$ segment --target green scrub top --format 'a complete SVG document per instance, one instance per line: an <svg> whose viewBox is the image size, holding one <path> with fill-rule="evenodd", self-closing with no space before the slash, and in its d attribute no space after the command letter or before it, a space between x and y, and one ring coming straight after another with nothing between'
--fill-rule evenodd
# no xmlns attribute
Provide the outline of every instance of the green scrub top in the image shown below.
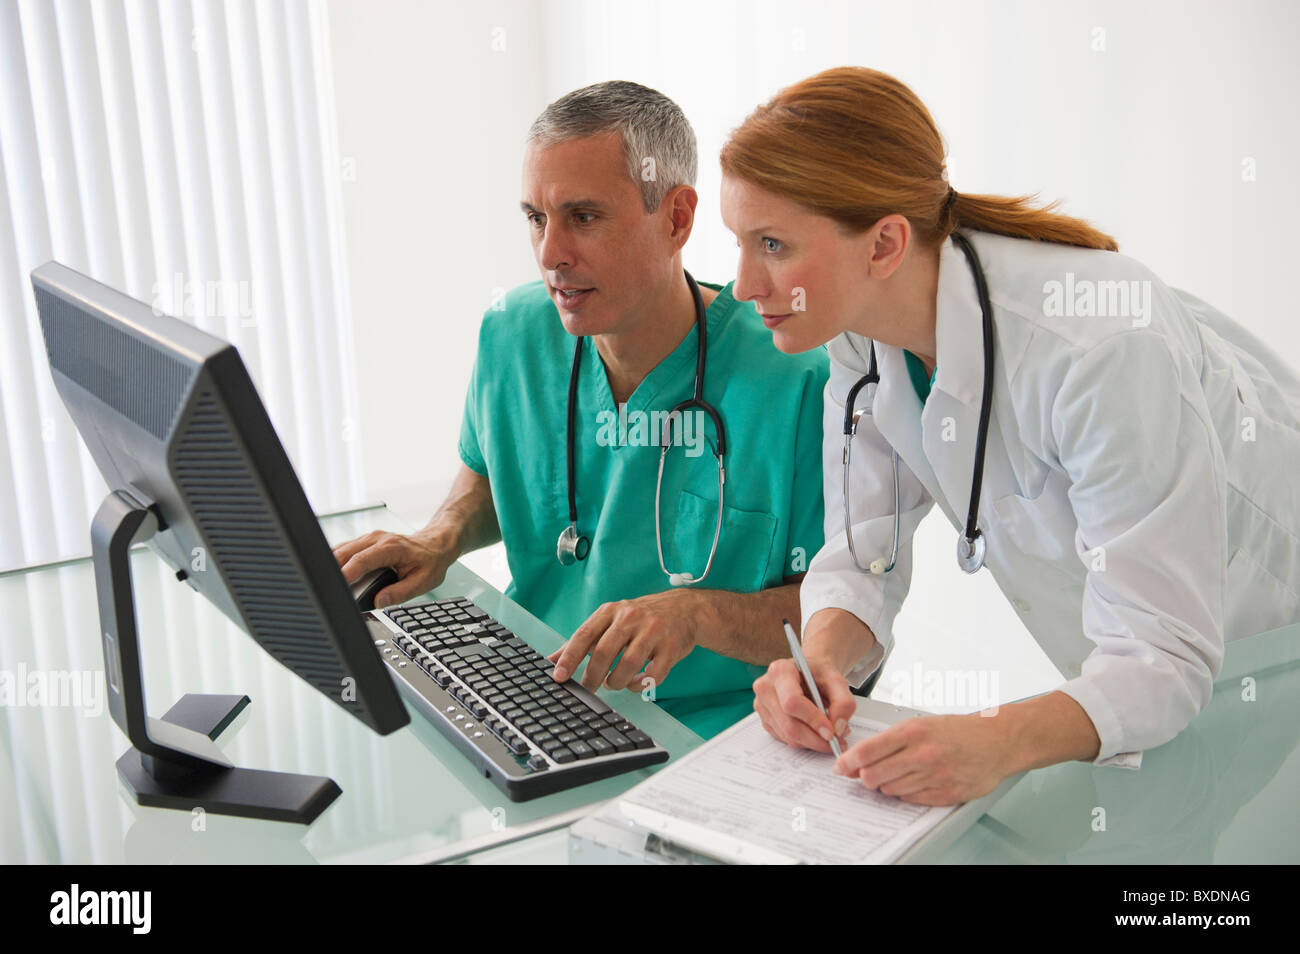
<svg viewBox="0 0 1300 954"><path fill-rule="evenodd" d="M556 539L569 522L566 474L566 403L575 339L567 333L541 281L509 291L502 307L486 312L464 412L458 453L469 468L488 477L512 577L506 594L567 638L602 604L671 589L656 551L654 504L660 454L652 412L666 412L693 395L697 348L696 328L644 379L623 408L614 404L602 359L590 338L584 338L575 419L575 484L579 531L592 541L587 560L563 567L556 558ZM795 356L780 353L751 305L735 301L729 286L708 285L720 292L707 309L707 347L704 397L723 418L727 443L722 530L713 567L699 588L750 592L782 583L785 577L802 573L823 543L822 462L822 407L829 362L824 348ZM717 518L718 480L712 423L700 429L693 414L665 463L661 507L664 561L670 571L701 574L707 561ZM752 682L766 670L696 647L655 690L655 701L699 735L708 738L753 710Z"/></svg>
<svg viewBox="0 0 1300 954"><path fill-rule="evenodd" d="M925 405L934 382L937 370L927 378L923 362L916 355L904 349L905 361L911 382L921 403Z"/></svg>

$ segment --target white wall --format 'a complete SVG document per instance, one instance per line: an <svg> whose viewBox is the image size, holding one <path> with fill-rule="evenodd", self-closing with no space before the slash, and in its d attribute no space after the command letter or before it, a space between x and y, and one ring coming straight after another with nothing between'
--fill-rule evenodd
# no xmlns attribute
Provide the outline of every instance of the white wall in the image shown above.
<svg viewBox="0 0 1300 954"><path fill-rule="evenodd" d="M371 498L393 501L422 523L442 497L459 461L455 450L465 390L475 352L479 323L496 287L507 288L537 277L518 205L523 133L544 104L536 84L539 50L534 4L432 3L411 0L329 0L353 309L367 490Z"/></svg>
<svg viewBox="0 0 1300 954"><path fill-rule="evenodd" d="M536 277L517 203L521 139L536 111L566 90L608 78L632 79L660 89L680 103L697 128L701 157L699 222L686 261L702 278L725 281L735 267L734 241L717 217L717 153L729 129L780 87L829 66L860 63L891 72L911 85L926 102L950 146L950 178L957 190L1062 197L1065 211L1090 219L1163 277L1225 310L1300 366L1300 324L1289 289L1300 201L1297 179L1300 7L1287 2L891 2L695 2L615 3L578 0L485 4L365 3L330 0L342 151L357 158L357 179L345 187L369 485L377 495L412 502L423 520L455 465L455 440L476 325L493 288ZM919 659L1000 671L1003 699L1050 687L1054 673L985 573L968 580L954 567L954 532L936 516L920 533L913 592L903 615L891 671L906 672ZM505 27L506 50L490 50L492 28ZM401 455L384 448L405 441Z"/></svg>

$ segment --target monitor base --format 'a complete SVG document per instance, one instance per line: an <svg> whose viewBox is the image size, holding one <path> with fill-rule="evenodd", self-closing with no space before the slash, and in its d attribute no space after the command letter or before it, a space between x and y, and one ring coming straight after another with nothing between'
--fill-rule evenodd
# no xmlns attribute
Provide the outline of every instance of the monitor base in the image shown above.
<svg viewBox="0 0 1300 954"><path fill-rule="evenodd" d="M342 792L337 783L326 777L222 766L182 769L145 755L131 747L116 761L119 776L141 806L213 813L310 825ZM215 740L248 704L248 696L186 694L162 718L166 722L201 733Z"/></svg>

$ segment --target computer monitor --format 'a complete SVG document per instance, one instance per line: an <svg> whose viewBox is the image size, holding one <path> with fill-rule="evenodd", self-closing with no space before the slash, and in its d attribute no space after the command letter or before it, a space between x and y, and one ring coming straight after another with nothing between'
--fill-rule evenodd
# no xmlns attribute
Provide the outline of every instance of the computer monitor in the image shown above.
<svg viewBox="0 0 1300 954"><path fill-rule="evenodd" d="M131 544L144 540L176 573L177 579L194 588L255 639L268 653L335 703L382 735L392 732L410 720L237 350L230 344L52 261L32 271L33 287L53 380L110 491L93 520L91 535L110 713L134 746L117 761L119 774L141 804L310 823L341 791L329 778L239 768L232 765L213 740L249 700L240 696L187 695L160 720L146 714L128 555Z"/></svg>

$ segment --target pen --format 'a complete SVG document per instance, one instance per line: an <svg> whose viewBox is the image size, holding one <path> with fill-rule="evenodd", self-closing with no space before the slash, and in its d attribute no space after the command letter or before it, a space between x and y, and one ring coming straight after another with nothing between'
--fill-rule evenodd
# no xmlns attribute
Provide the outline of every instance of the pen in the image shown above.
<svg viewBox="0 0 1300 954"><path fill-rule="evenodd" d="M806 660L801 650L799 640L788 619L783 619L783 624L793 659L801 674L816 706L829 721L829 716L821 698L818 688L812 677ZM842 752L838 739L832 734L829 744L833 753L837 758L841 756Z"/></svg>

